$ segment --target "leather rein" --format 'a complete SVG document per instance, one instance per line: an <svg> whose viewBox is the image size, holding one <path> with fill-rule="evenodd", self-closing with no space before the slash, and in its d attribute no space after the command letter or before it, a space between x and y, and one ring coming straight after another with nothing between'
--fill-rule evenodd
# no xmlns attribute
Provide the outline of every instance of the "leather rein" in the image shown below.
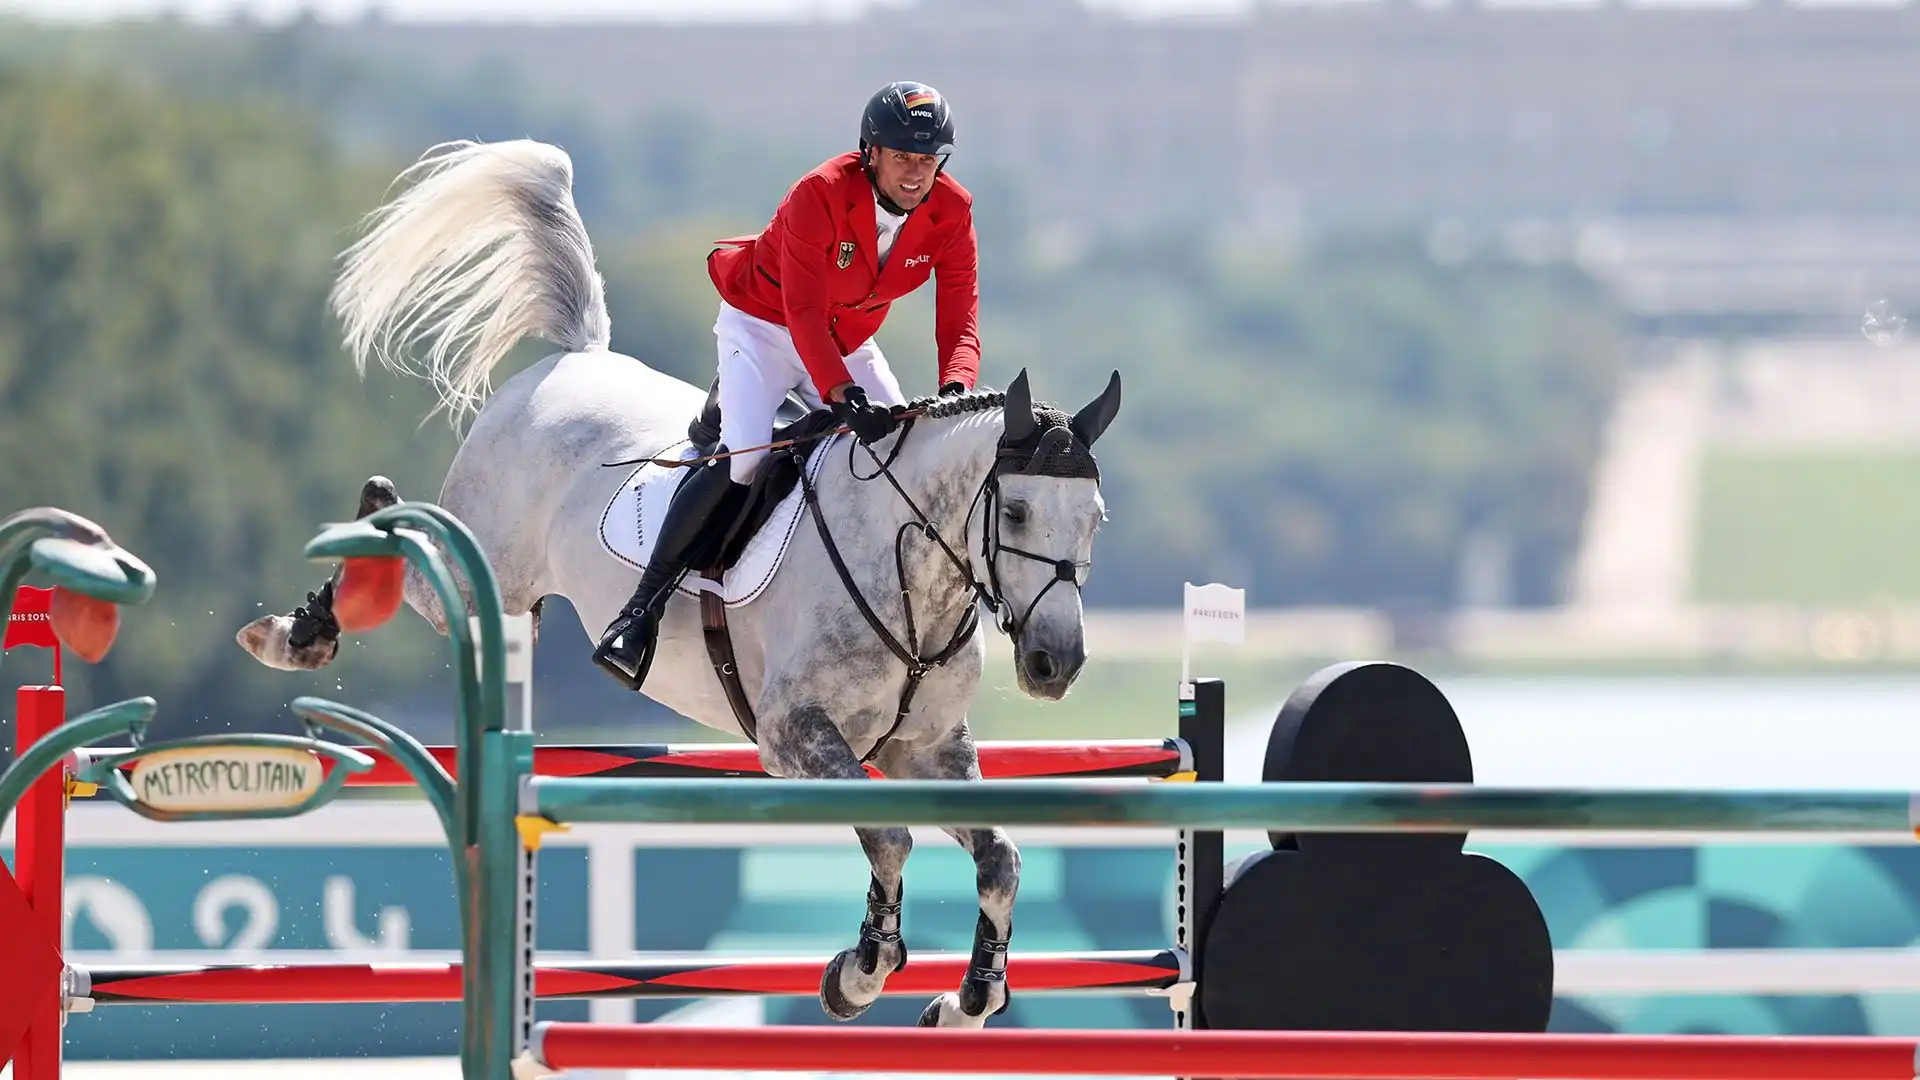
<svg viewBox="0 0 1920 1080"><path fill-rule="evenodd" d="M884 476L914 517L900 526L895 536L895 563L906 626L904 642L889 629L874 610L848 568L829 527L798 443L806 440L792 440L781 450L795 459L804 500L835 571L851 600L879 639L906 668L907 675L892 724L860 760L865 766L883 750L908 716L920 684L928 674L950 661L978 630L978 605L983 604L996 615L998 627L1017 642L1039 601L1061 580L1080 588L1079 571L1090 565L1069 559L1054 559L1002 543L996 505L1000 501L999 477L1011 464L1003 449L996 449L997 459L971 501L963 526L962 547L967 545L975 508L985 504L980 550L987 567L988 582L981 582L968 562L950 546L932 520L898 481L891 470L913 427L915 415L903 418L893 447L884 460L870 446L856 438L849 444L848 473L863 483ZM906 576L906 538L917 533L935 542L974 597L944 646L930 655L923 655ZM703 631L710 659L744 735L757 744L757 720L741 681L727 626L725 602L716 591L702 592ZM1056 574L1017 617L1004 595L997 568L1000 553L1053 565ZM864 449L877 467L873 475L861 476L856 470L853 454L856 447Z"/></svg>

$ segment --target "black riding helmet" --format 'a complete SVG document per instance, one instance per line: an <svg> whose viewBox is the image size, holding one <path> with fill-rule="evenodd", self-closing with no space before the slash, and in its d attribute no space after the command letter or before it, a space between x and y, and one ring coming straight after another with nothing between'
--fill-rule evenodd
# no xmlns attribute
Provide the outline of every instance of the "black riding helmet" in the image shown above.
<svg viewBox="0 0 1920 1080"><path fill-rule="evenodd" d="M869 99L862 117L858 147L864 153L871 145L905 152L937 155L940 159L936 172L943 168L954 147L954 134L951 110L944 96L928 85L912 81L895 81L884 86ZM874 172L869 159L865 166L870 178Z"/></svg>

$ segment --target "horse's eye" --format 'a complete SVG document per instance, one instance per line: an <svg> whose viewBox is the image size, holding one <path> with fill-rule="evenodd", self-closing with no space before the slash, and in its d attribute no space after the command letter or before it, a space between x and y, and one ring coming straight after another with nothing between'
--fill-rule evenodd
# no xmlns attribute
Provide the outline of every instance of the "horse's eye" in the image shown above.
<svg viewBox="0 0 1920 1080"><path fill-rule="evenodd" d="M1011 502L1006 504L1003 510L1003 515L1006 521L1014 525L1022 525L1026 523L1028 515L1028 511L1025 503Z"/></svg>

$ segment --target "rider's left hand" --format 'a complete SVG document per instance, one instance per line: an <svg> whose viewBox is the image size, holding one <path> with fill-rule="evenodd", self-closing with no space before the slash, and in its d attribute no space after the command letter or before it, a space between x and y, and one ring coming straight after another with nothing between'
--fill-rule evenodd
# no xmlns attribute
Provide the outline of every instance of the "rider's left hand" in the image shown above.
<svg viewBox="0 0 1920 1080"><path fill-rule="evenodd" d="M941 386L938 392L938 396L954 396L966 393L966 387L962 384L956 381L946 383Z"/></svg>

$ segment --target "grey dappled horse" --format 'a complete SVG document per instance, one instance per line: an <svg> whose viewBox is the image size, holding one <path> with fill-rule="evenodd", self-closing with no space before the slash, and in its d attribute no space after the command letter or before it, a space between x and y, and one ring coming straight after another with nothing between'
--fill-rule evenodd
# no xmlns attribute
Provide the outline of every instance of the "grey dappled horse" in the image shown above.
<svg viewBox="0 0 1920 1080"><path fill-rule="evenodd" d="M1023 371L1004 394L977 392L917 402L922 415L870 449L841 433L815 482L815 527L798 526L779 573L757 599L727 612L738 668L758 731L744 730L708 657L699 600L677 591L665 610L645 694L699 723L756 739L767 772L789 778L863 778L866 760L890 778L981 778L966 712L979 684L986 645L975 616L984 605L1012 641L1019 687L1033 698L1061 698L1085 661L1080 589L1104 512L1091 446L1118 413L1119 377L1077 415L1031 406ZM474 417L437 500L473 531L497 574L507 614L538 613L541 598L556 593L571 601L591 639L617 614L638 573L602 549L599 516L631 470L602 464L655 456L684 438L707 397L700 389L609 349L610 322L588 235L571 198L572 161L554 145L523 141L444 144L400 175L412 185L371 214L369 231L349 249L333 297L358 369L372 352L390 369L431 379L452 418ZM970 972L923 1011L922 1025L978 1027L1007 1004L1004 964L1021 864L1016 846L997 828L946 830L976 861L980 911ZM903 869L912 845L907 828L856 829L873 871L858 944L836 955L824 970L819 999L832 1017L861 1015L908 956L900 936ZM318 669L338 652L328 585L292 614L256 619L236 636L264 664L285 669ZM491 391L490 371L519 340L532 334L562 347ZM444 634L445 616L432 590L410 569L405 601ZM362 491L361 516L400 500L390 481L374 476ZM403 354L416 340L426 347L418 360Z"/></svg>

